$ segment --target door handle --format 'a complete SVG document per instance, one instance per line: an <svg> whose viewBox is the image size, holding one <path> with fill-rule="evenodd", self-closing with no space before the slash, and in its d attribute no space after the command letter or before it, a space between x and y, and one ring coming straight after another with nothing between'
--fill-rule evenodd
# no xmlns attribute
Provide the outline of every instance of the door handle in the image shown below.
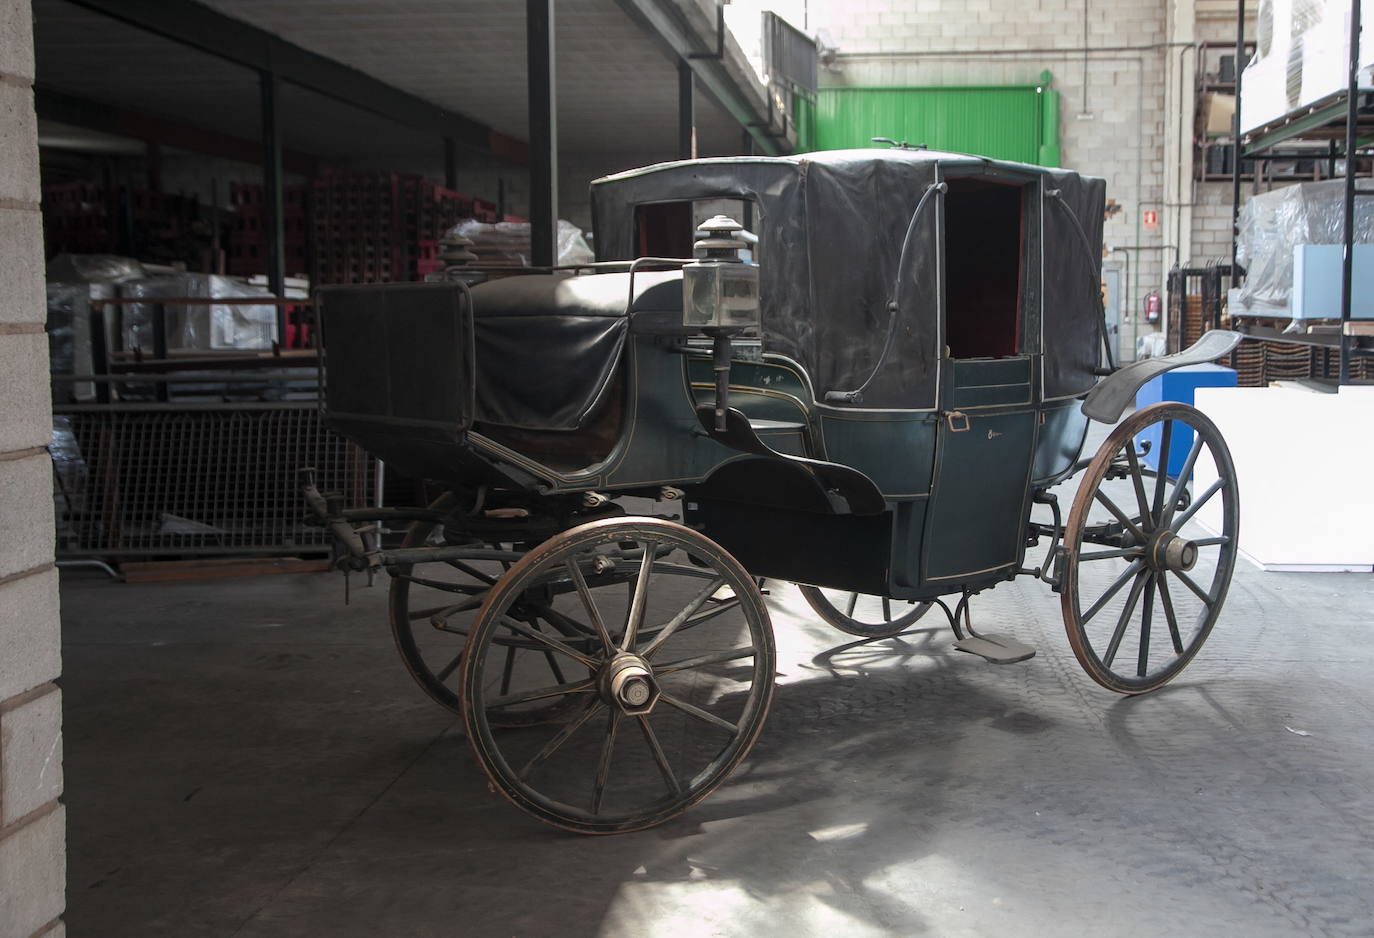
<svg viewBox="0 0 1374 938"><path fill-rule="evenodd" d="M963 412L955 411L946 411L944 414L948 427L951 432L964 432L970 429L969 416Z"/></svg>

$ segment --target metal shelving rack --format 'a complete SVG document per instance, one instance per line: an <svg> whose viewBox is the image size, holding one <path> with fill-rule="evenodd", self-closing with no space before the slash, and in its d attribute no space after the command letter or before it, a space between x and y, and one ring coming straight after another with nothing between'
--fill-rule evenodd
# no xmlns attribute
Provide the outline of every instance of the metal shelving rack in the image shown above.
<svg viewBox="0 0 1374 938"><path fill-rule="evenodd" d="M1354 208L1359 144L1374 134L1374 90L1360 88L1358 82L1359 47L1361 28L1361 1L1352 0L1347 85L1345 90L1291 112L1249 133L1242 133L1240 103L1243 90L1246 0L1238 0L1237 7L1235 136L1239 143L1232 173L1233 195L1232 286L1239 286L1240 270L1236 256L1242 176L1243 159L1261 155L1282 142L1294 140L1331 140L1332 144L1343 143L1341 154L1345 160L1342 291L1339 342L1339 384L1350 384L1350 355L1362 344L1351 333L1352 282L1354 254ZM1306 344L1331 344L1331 337L1282 336L1265 334L1265 339Z"/></svg>

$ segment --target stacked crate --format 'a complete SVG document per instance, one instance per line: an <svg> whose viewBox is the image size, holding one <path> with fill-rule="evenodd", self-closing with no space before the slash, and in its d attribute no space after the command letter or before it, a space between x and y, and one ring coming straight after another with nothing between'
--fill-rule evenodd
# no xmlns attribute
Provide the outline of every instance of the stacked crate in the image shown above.
<svg viewBox="0 0 1374 938"><path fill-rule="evenodd" d="M401 181L402 230L405 249L405 279L419 280L429 273L437 271L443 265L437 260L439 238L462 218L471 217L474 211L474 200L454 191L440 186L421 176L407 175Z"/></svg>
<svg viewBox="0 0 1374 938"><path fill-rule="evenodd" d="M50 254L61 252L81 254L112 253L114 243L114 228L111 215L109 193L103 186L90 182L80 181L44 186L42 196L42 214L45 244Z"/></svg>
<svg viewBox="0 0 1374 938"><path fill-rule="evenodd" d="M1333 348L1261 339L1247 338L1229 355L1219 362L1236 368L1239 387L1264 387L1275 381L1314 378L1334 378L1339 372L1339 351ZM1374 355L1352 355L1350 362L1350 377L1355 380L1374 379Z"/></svg>
<svg viewBox="0 0 1374 938"><path fill-rule="evenodd" d="M365 173L329 170L314 180L311 186L311 237L313 261L312 283L319 284L378 282L398 279L401 267L399 174L376 172Z"/></svg>
<svg viewBox="0 0 1374 938"><path fill-rule="evenodd" d="M312 281L317 284L331 284L422 280L426 274L439 269L438 240L459 220L470 217L496 221L496 205L460 194L415 174L328 170L311 184L310 234L313 260Z"/></svg>
<svg viewBox="0 0 1374 938"><path fill-rule="evenodd" d="M230 201L233 213L226 254L226 272L231 275L247 277L266 274L266 212L264 188L260 185L233 183L230 188ZM283 191L283 248L286 275L300 274L308 271L306 209L306 190L304 186L284 186Z"/></svg>

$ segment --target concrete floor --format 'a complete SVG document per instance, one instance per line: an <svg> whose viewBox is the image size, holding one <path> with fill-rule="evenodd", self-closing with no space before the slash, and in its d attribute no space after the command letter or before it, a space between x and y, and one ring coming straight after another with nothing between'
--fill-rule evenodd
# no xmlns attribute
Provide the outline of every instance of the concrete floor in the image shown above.
<svg viewBox="0 0 1374 938"><path fill-rule="evenodd" d="M396 658L384 620L384 587L360 591L343 607L340 582L329 574L134 587L74 574L63 582L70 933L83 936L172 936L913 935L1368 935L1374 932L1374 682L1370 634L1374 579L1367 575L1264 574L1242 563L1220 624L1200 658L1177 682L1156 695L1126 700L1099 689L1079 671L1064 638L1056 596L1030 579L1004 585L976 601L975 618L1039 647L1033 661L998 668L952 650L944 627L863 645L816 622L793 586L775 583L770 599L783 676L767 726L750 759L717 793L679 819L644 833L597 839L562 833L522 815L488 790L454 718L420 694Z"/></svg>

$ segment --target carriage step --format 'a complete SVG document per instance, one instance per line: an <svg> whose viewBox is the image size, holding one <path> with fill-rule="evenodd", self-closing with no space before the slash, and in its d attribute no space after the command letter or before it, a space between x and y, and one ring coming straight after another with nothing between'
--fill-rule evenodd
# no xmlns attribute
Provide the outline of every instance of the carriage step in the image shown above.
<svg viewBox="0 0 1374 938"><path fill-rule="evenodd" d="M977 655L994 664L1008 664L1026 660L1036 655L1036 650L1030 646L1005 636L994 634L984 634L980 636L964 638L956 641L953 646L958 650Z"/></svg>

